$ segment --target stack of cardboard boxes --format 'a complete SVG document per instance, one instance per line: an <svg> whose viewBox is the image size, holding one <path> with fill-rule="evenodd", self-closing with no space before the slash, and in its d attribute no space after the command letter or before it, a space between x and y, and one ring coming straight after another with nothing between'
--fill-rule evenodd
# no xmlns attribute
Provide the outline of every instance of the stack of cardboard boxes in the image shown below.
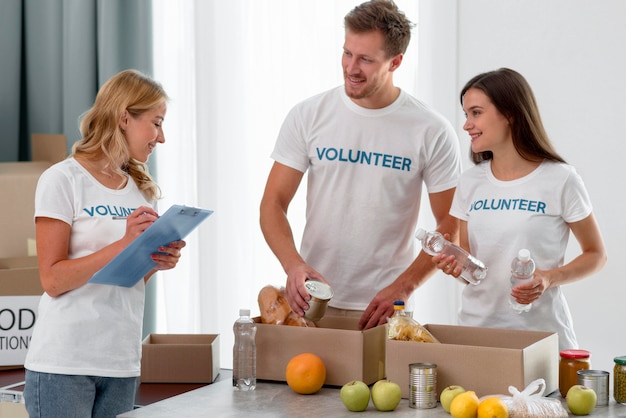
<svg viewBox="0 0 626 418"><path fill-rule="evenodd" d="M33 151L33 162L10 162L0 163L0 193L2 204L0 216L0 230L2 234L0 241L0 370L22 367L36 318L38 301L43 291L39 279L35 247L34 198L37 182L42 172L53 164L65 158L67 154L66 139L64 135L54 135L34 134L32 139Z"/></svg>

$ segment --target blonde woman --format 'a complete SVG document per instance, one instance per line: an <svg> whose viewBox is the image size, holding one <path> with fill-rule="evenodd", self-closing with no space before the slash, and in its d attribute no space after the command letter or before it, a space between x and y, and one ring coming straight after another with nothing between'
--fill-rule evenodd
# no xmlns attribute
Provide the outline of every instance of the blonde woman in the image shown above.
<svg viewBox="0 0 626 418"><path fill-rule="evenodd" d="M91 109L84 114L80 126L82 139L75 144L69 158L51 167L41 175L35 197L35 221L40 278L44 291L40 303L38 317L25 363L26 372L25 399L29 417L113 417L120 413L133 409L137 379L140 374L141 342L145 284L156 271L175 268L186 242L177 240L166 247L155 247L152 257L156 267L132 288L88 283L89 279L127 246L158 218L155 206L160 190L148 172L146 162L156 145L165 141L162 126L166 111L167 95L158 83L135 70L125 70L112 77L102 86Z"/></svg>

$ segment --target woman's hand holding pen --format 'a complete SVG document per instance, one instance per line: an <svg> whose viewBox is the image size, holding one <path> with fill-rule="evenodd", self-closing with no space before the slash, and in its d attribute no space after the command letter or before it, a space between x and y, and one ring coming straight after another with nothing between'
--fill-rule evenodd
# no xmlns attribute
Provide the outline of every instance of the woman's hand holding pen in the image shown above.
<svg viewBox="0 0 626 418"><path fill-rule="evenodd" d="M126 219L126 232L124 238L128 240L128 244L136 238L158 219L158 213L153 209L147 206L141 206L131 213Z"/></svg>

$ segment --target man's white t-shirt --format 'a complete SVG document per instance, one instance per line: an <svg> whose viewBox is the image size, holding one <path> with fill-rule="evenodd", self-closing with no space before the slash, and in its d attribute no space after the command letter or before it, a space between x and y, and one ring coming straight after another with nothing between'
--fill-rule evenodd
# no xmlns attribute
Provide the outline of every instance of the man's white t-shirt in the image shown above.
<svg viewBox="0 0 626 418"><path fill-rule="evenodd" d="M487 277L477 285L467 285L463 291L458 324L472 326L550 331L559 333L560 349L578 348L568 305L560 287L550 288L535 302L529 312L519 314L509 307L511 263L520 249L528 249L539 270L553 269L563 265L570 232L568 224L582 220L591 214L592 208L591 202L582 180L573 167L565 164L545 161L529 175L513 181L500 181L492 175L490 161L485 161L464 172L457 187L450 214L467 222L470 252L488 266Z"/></svg>
<svg viewBox="0 0 626 418"><path fill-rule="evenodd" d="M141 339L144 304L144 280L140 281L132 288L89 283L56 297L51 297L45 293L41 297L36 323L25 362L25 367L30 370L47 373L117 377L131 377L140 375ZM35 199L35 217L46 217L61 220L71 226L69 259L84 257L120 239L125 233L126 224L125 220L114 220L112 216L126 216L139 206L153 206L138 189L131 177L124 188L120 190L108 189L96 180L74 158L68 158L45 171L39 179Z"/></svg>
<svg viewBox="0 0 626 418"><path fill-rule="evenodd" d="M383 109L368 109L360 107L350 100L341 86L308 99L293 107L283 124L271 157L277 162L308 174L306 222L301 245L301 253L306 262L323 275L335 292L329 305L342 309L364 310L378 291L392 283L413 261L417 253L414 235L418 218L423 182L430 194L456 187L461 170L458 140L452 127L445 119L424 104L402 91L395 102Z"/></svg>

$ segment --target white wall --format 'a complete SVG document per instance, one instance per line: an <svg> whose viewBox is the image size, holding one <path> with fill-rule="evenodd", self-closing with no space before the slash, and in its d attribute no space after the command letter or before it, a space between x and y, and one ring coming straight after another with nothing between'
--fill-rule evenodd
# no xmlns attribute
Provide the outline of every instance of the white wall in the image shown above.
<svg viewBox="0 0 626 418"><path fill-rule="evenodd" d="M477 0L467 1L445 0L422 0L420 6L420 21L428 36L421 36L421 41L438 43L440 51L425 57L420 50L420 64L427 71L442 75L435 78L435 87L440 86L446 97L437 96L434 87L433 103L451 118L457 129L465 153L470 145L462 128L464 119L458 104L458 93L466 81L478 73L504 67L513 68L525 76L535 92L546 128L559 153L580 172L593 201L595 215L600 225L608 251L609 261L601 273L563 288L570 305L580 346L592 352L592 368L612 371L614 356L626 355L626 336L624 330L626 283L621 265L626 247L624 243L626 203L622 181L626 144L623 136L626 111L626 47L626 2L619 0L596 2L584 0ZM450 115L449 83L456 83L456 115ZM579 252L577 243L572 235L567 255L570 259ZM451 75L450 65L457 71Z"/></svg>

